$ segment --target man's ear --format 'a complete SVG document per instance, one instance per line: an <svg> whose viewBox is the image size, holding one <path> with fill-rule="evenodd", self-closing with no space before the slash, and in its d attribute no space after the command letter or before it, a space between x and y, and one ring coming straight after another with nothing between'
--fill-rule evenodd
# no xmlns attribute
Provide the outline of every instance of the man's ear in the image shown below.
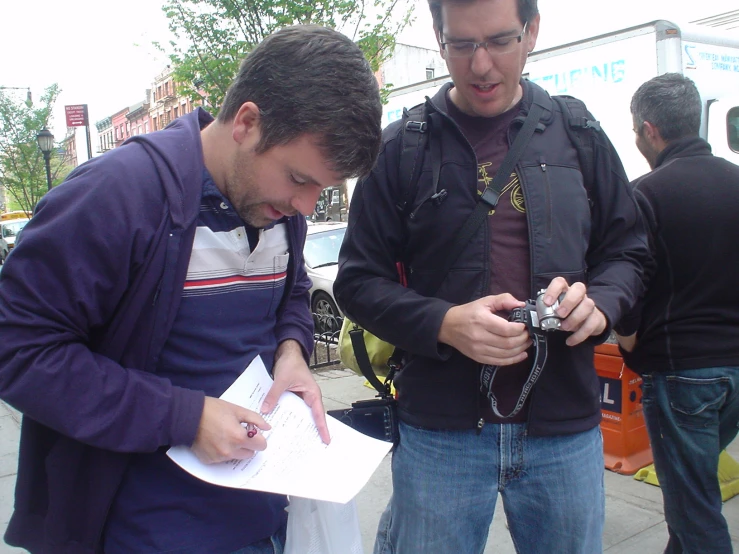
<svg viewBox="0 0 739 554"><path fill-rule="evenodd" d="M248 139L252 139L256 136L257 142L259 138L260 112L258 106L252 102L245 102L240 107L232 122L232 136L235 142L241 144Z"/></svg>
<svg viewBox="0 0 739 554"><path fill-rule="evenodd" d="M648 121L643 122L642 132L645 139L654 147L659 149L663 148L665 143L657 126Z"/></svg>
<svg viewBox="0 0 739 554"><path fill-rule="evenodd" d="M644 121L642 124L642 131L645 137L653 139L657 130L657 129L653 124L648 121Z"/></svg>
<svg viewBox="0 0 739 554"><path fill-rule="evenodd" d="M531 20L527 22L527 34L524 38L526 45L527 53L531 53L535 49L536 43L538 37L540 20L540 14L536 14Z"/></svg>

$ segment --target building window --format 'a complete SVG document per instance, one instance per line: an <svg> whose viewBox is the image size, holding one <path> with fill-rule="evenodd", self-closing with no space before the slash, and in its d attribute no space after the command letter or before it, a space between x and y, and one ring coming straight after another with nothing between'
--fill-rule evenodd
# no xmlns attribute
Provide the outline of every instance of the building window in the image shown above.
<svg viewBox="0 0 739 554"><path fill-rule="evenodd" d="M178 107L174 107L173 110L173 117L175 120L178 116Z"/></svg>
<svg viewBox="0 0 739 554"><path fill-rule="evenodd" d="M434 68L427 67L426 70L426 80L430 80L434 78L434 74L435 72Z"/></svg>

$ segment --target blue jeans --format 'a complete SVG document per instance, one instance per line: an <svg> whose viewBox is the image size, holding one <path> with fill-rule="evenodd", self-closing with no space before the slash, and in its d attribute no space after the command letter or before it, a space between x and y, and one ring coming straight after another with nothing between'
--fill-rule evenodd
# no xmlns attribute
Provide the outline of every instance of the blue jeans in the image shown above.
<svg viewBox="0 0 739 554"><path fill-rule="evenodd" d="M654 458L655 467L663 494L665 518L668 526L669 539L665 554L709 552L713 554L732 553L731 541L726 522L721 513L722 503L717 475L719 454L737 436L739 421L739 367L718 367L677 371L667 373L657 372L643 376L643 407Z"/></svg>
<svg viewBox="0 0 739 554"><path fill-rule="evenodd" d="M283 525L273 536L233 552L230 554L283 554L286 534L286 525Z"/></svg>
<svg viewBox="0 0 739 554"><path fill-rule="evenodd" d="M600 427L574 435L539 437L527 435L525 424L486 424L478 436L475 430L453 431L421 429L400 423L401 440L392 457L393 495L381 518L374 550L375 554L481 554L484 550L493 516L498 493L501 493L511 535L518 553L538 553L601 554L604 516L604 463Z"/></svg>

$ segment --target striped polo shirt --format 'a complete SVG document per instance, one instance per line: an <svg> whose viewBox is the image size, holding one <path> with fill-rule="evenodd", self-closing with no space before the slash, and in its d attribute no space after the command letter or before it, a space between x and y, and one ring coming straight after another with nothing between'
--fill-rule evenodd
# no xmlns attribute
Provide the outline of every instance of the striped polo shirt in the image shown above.
<svg viewBox="0 0 739 554"><path fill-rule="evenodd" d="M287 224L282 220L266 229L255 229L246 225L206 172L196 231L181 303L170 335L161 355L157 374L170 379L174 385L204 391L208 396L219 397L257 355L261 355L268 369L272 366L276 344L274 332L277 310L284 292L289 258ZM129 552L230 552L272 534L284 520L284 496L219 487L198 480L174 464L165 454L166 448L156 453L135 456L111 511L105 539L105 554Z"/></svg>

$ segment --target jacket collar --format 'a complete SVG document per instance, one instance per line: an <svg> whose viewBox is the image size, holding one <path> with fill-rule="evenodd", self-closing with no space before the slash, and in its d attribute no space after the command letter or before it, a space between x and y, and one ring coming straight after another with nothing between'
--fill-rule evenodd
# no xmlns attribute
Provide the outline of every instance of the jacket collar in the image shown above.
<svg viewBox="0 0 739 554"><path fill-rule="evenodd" d="M657 157L655 168L659 167L668 161L675 158L712 155L710 144L703 139L698 137L691 136L678 139L670 142L660 153Z"/></svg>
<svg viewBox="0 0 739 554"><path fill-rule="evenodd" d="M528 113L532 104L536 103L540 105L544 108L545 113L541 116L540 121L545 125L549 125L553 119L552 100L550 96L539 86L525 79L521 79L521 83L523 91L521 106L521 122ZM432 110L440 112L448 116L449 112L447 98L447 92L454 86L453 82L448 82L441 87L434 96L426 101L426 105Z"/></svg>

